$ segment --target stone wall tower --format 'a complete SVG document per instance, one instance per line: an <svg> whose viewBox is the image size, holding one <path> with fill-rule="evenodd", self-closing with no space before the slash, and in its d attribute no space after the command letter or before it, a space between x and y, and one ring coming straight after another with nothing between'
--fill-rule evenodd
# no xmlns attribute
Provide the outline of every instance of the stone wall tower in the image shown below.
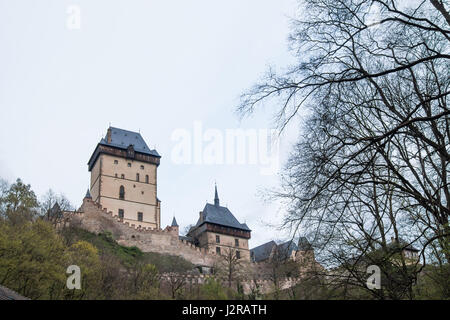
<svg viewBox="0 0 450 320"><path fill-rule="evenodd" d="M160 229L160 202L157 196L157 169L160 163L161 156L156 151L149 148L140 134L138 133L117 128L109 127L106 136L99 142L88 163L88 168L91 173L90 192L93 201L122 218L124 222L128 222L137 226Z"/></svg>

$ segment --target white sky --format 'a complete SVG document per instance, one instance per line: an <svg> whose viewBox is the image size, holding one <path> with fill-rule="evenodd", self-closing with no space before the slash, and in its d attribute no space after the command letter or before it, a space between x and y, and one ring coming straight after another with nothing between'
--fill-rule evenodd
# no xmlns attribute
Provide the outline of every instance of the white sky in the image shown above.
<svg viewBox="0 0 450 320"><path fill-rule="evenodd" d="M296 0L183 0L176 1L122 0L39 0L0 0L0 176L12 182L19 176L41 196L50 188L66 195L78 208L89 184L88 159L109 125L133 131L139 130L150 147L155 147L162 156L158 174L158 196L162 202L162 227L170 223L174 213L182 231L189 223L195 223L206 201L213 202L214 181L217 181L221 204L226 204L239 220L247 223L252 230L251 248L282 235L269 225L279 222L283 211L278 204L266 204L258 194L260 190L279 186L279 176L263 176L256 165L176 165L171 160L171 151L175 143L171 139L172 131L181 128L192 130L194 121L201 121L205 129L270 128L272 106L268 105L253 117L241 121L234 112L241 94L261 76L269 65L284 66L293 60L287 49L289 18L295 14ZM81 10L81 30L71 30L66 27L68 5L78 5ZM281 161L285 161L296 132L292 128L282 138Z"/></svg>

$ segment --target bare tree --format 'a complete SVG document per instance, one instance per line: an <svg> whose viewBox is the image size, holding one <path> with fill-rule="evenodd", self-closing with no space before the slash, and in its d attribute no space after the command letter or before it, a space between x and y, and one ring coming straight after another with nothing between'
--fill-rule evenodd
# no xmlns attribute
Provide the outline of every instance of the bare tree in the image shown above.
<svg viewBox="0 0 450 320"><path fill-rule="evenodd" d="M63 212L68 211L72 211L73 207L68 199L62 194L57 194L51 189L49 189L42 198L40 205L41 212L41 216L48 221L55 225L59 223L64 219Z"/></svg>
<svg viewBox="0 0 450 320"><path fill-rule="evenodd" d="M371 258L383 266L392 286L389 292L370 291L377 298L391 298L412 297L412 285L421 267L411 270L400 254L401 266L392 272L392 253L389 249L390 238L407 240L406 244L420 247L422 268L429 259L436 260L432 247L438 248L438 255L448 262L450 258L450 230L448 218L450 211L449 171L450 149L450 110L447 105L450 91L450 24L448 18L448 4L442 1L409 2L389 0L304 0L304 16L294 22L290 40L299 63L280 76L270 71L265 79L244 95L239 110L243 113L251 113L259 103L274 97L281 103L276 113L281 130L303 109L309 111L300 139L293 151L283 176L283 189L275 195L286 200L290 209L285 220L286 226L310 232L329 267L353 266L345 272L364 287L364 278L351 273L357 263L348 263Z"/></svg>
<svg viewBox="0 0 450 320"><path fill-rule="evenodd" d="M170 273L165 275L168 282L172 298L175 299L179 296L183 288L186 284L186 276L182 274L176 273Z"/></svg>
<svg viewBox="0 0 450 320"><path fill-rule="evenodd" d="M230 289L234 281L239 281L240 277L241 278L244 265L241 259L238 255L236 250L232 248L228 248L222 251L224 252L220 256L217 266L218 271L217 271L219 275L224 275L228 284L228 286Z"/></svg>

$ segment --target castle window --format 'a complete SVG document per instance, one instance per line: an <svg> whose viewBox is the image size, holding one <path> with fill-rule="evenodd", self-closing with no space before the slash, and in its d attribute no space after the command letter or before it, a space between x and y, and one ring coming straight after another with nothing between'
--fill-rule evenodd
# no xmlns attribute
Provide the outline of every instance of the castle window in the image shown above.
<svg viewBox="0 0 450 320"><path fill-rule="evenodd" d="M139 181L140 179L139 174L138 172L136 175L136 181L140 182Z"/></svg>
<svg viewBox="0 0 450 320"><path fill-rule="evenodd" d="M139 221L143 221L143 213L142 212L138 212L137 216L138 220Z"/></svg>
<svg viewBox="0 0 450 320"><path fill-rule="evenodd" d="M114 160L114 164L118 164L118 160Z"/></svg>
<svg viewBox="0 0 450 320"><path fill-rule="evenodd" d="M236 258L239 259L241 258L240 251L236 251Z"/></svg>
<svg viewBox="0 0 450 320"><path fill-rule="evenodd" d="M116 172L115 175L116 179L118 176L118 174Z"/></svg>
<svg viewBox="0 0 450 320"><path fill-rule="evenodd" d="M218 235L216 235L216 243L220 243L220 236Z"/></svg>
<svg viewBox="0 0 450 320"><path fill-rule="evenodd" d="M148 185L149 182L149 175L146 175L145 180Z"/></svg>
<svg viewBox="0 0 450 320"><path fill-rule="evenodd" d="M123 219L124 217L124 210L122 209L120 209L119 208L118 213L119 218Z"/></svg>
<svg viewBox="0 0 450 320"><path fill-rule="evenodd" d="M140 167L143 171L144 169L144 165L141 165Z"/></svg>
<svg viewBox="0 0 450 320"><path fill-rule="evenodd" d="M121 174L121 178L124 179L125 179L125 175L123 174Z"/></svg>
<svg viewBox="0 0 450 320"><path fill-rule="evenodd" d="M122 199L123 200L125 196L125 191L124 186L120 186L119 193L119 199Z"/></svg>
<svg viewBox="0 0 450 320"><path fill-rule="evenodd" d="M239 239L235 239L235 246L238 247L239 247Z"/></svg>
<svg viewBox="0 0 450 320"><path fill-rule="evenodd" d="M216 247L216 253L220 255L221 254L221 250L220 247Z"/></svg>
<svg viewBox="0 0 450 320"><path fill-rule="evenodd" d="M128 167L131 167L131 163L128 163Z"/></svg>

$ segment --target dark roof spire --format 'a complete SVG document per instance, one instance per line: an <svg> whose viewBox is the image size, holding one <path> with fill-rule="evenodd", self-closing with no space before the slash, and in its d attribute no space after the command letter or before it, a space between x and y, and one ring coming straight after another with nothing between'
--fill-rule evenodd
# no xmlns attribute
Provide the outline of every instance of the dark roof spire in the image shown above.
<svg viewBox="0 0 450 320"><path fill-rule="evenodd" d="M85 197L86 198L92 199L89 189L88 187Z"/></svg>
<svg viewBox="0 0 450 320"><path fill-rule="evenodd" d="M219 200L217 189L217 184L215 184L215 193L214 204L215 206L219 206L220 203Z"/></svg>
<svg viewBox="0 0 450 320"><path fill-rule="evenodd" d="M175 217L174 216L172 222L171 226L174 227L178 227L178 225Z"/></svg>

